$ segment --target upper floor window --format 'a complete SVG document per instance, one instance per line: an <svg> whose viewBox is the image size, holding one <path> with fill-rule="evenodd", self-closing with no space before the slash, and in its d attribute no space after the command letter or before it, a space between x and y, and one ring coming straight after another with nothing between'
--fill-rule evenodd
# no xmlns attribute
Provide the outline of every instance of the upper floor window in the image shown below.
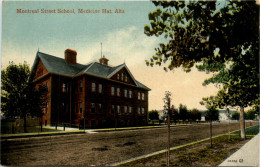
<svg viewBox="0 0 260 167"><path fill-rule="evenodd" d="M46 87L48 91L48 81L46 81Z"/></svg>
<svg viewBox="0 0 260 167"><path fill-rule="evenodd" d="M122 72L121 77L122 82L124 79L124 74Z"/></svg>
<svg viewBox="0 0 260 167"><path fill-rule="evenodd" d="M95 107L95 103L91 103L91 112L94 113L95 113L95 109L96 111Z"/></svg>
<svg viewBox="0 0 260 167"><path fill-rule="evenodd" d="M138 100L140 100L140 92L138 92Z"/></svg>
<svg viewBox="0 0 260 167"><path fill-rule="evenodd" d="M118 114L121 114L120 106L118 104L117 109Z"/></svg>
<svg viewBox="0 0 260 167"><path fill-rule="evenodd" d="M80 82L80 89L79 89L81 93L83 90L83 84L81 80Z"/></svg>
<svg viewBox="0 0 260 167"><path fill-rule="evenodd" d="M111 95L115 95L115 87L111 87Z"/></svg>
<svg viewBox="0 0 260 167"><path fill-rule="evenodd" d="M102 104L98 104L98 112L101 113L102 113Z"/></svg>
<svg viewBox="0 0 260 167"><path fill-rule="evenodd" d="M111 113L114 114L115 112L115 105L112 105L111 108Z"/></svg>
<svg viewBox="0 0 260 167"><path fill-rule="evenodd" d="M128 78L129 77L125 76L125 82L128 82Z"/></svg>
<svg viewBox="0 0 260 167"><path fill-rule="evenodd" d="M138 112L139 116L141 113L141 109L142 108L138 107Z"/></svg>
<svg viewBox="0 0 260 167"><path fill-rule="evenodd" d="M132 90L129 90L129 98L132 98L132 92L133 94Z"/></svg>
<svg viewBox="0 0 260 167"><path fill-rule="evenodd" d="M96 83L92 83L92 92L95 92L96 90Z"/></svg>
<svg viewBox="0 0 260 167"><path fill-rule="evenodd" d="M127 89L125 89L124 92L124 97L127 97Z"/></svg>
<svg viewBox="0 0 260 167"><path fill-rule="evenodd" d="M119 81L120 77L120 74L117 74L117 78Z"/></svg>
<svg viewBox="0 0 260 167"><path fill-rule="evenodd" d="M144 109L143 107L142 110L142 114L145 114Z"/></svg>
<svg viewBox="0 0 260 167"><path fill-rule="evenodd" d="M64 82L62 85L62 92L66 92L66 84Z"/></svg>
<svg viewBox="0 0 260 167"><path fill-rule="evenodd" d="M132 112L132 107L130 105L129 110L130 115Z"/></svg>
<svg viewBox="0 0 260 167"><path fill-rule="evenodd" d="M99 93L102 93L102 84L99 84Z"/></svg>
<svg viewBox="0 0 260 167"><path fill-rule="evenodd" d="M120 88L117 88L117 96L120 96Z"/></svg>
<svg viewBox="0 0 260 167"><path fill-rule="evenodd" d="M127 106L124 106L124 111L126 115L127 113Z"/></svg>
<svg viewBox="0 0 260 167"><path fill-rule="evenodd" d="M82 102L79 102L79 105L80 113L82 113Z"/></svg>
<svg viewBox="0 0 260 167"><path fill-rule="evenodd" d="M142 95L142 100L146 99L144 98L145 96L143 92Z"/></svg>

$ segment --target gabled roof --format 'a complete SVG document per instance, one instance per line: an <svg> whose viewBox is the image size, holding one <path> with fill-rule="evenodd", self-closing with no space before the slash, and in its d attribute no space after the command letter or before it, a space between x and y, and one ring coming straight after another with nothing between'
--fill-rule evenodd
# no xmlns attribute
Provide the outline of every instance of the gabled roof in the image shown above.
<svg viewBox="0 0 260 167"><path fill-rule="evenodd" d="M142 89L150 90L150 89L141 83L134 79L133 75L131 73L127 67L125 63L114 67L112 67L95 62L85 65L77 63L75 64L70 64L66 63L64 59L60 58L47 54L41 52L37 52L32 69L32 70L30 77L31 81L32 79L35 74L38 62L41 60L43 64L49 73L53 73L67 76L72 77L82 74L88 74L104 78L110 79L114 74L120 70L125 67L131 77L135 83L137 87L144 88Z"/></svg>

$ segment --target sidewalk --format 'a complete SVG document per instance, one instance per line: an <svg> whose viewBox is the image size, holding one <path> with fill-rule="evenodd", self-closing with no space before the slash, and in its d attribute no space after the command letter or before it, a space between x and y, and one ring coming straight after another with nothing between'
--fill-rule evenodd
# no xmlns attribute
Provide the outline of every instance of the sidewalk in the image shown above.
<svg viewBox="0 0 260 167"><path fill-rule="evenodd" d="M234 153L219 165L220 166L248 166L246 167L253 166L259 166L259 140L260 134L258 134L243 146L236 152Z"/></svg>

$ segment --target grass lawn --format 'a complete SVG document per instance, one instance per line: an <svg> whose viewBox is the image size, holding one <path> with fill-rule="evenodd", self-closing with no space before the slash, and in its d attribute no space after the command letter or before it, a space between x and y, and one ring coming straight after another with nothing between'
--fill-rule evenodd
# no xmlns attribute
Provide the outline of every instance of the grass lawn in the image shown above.
<svg viewBox="0 0 260 167"><path fill-rule="evenodd" d="M229 141L228 135L224 135L213 139L213 146L214 147L210 148L210 140L206 141L189 146L184 147L171 151L171 158L170 165L173 166L215 166L219 164L232 153L239 148L249 140L252 136L247 137L247 141L242 141L238 135L231 135L231 139ZM159 154L154 156L139 160L123 164L123 166L166 166L166 153L162 153L164 154Z"/></svg>
<svg viewBox="0 0 260 167"><path fill-rule="evenodd" d="M248 128L246 128L246 135L255 135L259 133L259 123L258 125L252 126ZM240 135L240 131L241 133L240 129L239 131L234 132L231 134L236 134Z"/></svg>
<svg viewBox="0 0 260 167"><path fill-rule="evenodd" d="M171 158L170 165L173 166L216 166L220 164L225 159L238 149L248 141L255 135L259 133L259 125L255 125L246 129L246 140L241 140L240 135L240 131L233 132L229 140L229 135L224 135L214 138L213 139L213 148L210 147L210 140L187 146L175 149L171 151ZM161 153L163 154L159 154L149 157L145 158L123 164L123 166L166 166L166 153Z"/></svg>
<svg viewBox="0 0 260 167"><path fill-rule="evenodd" d="M10 122L1 122L1 134L12 134L12 123ZM41 132L41 130L40 126L28 126L27 129L27 133L36 132ZM14 134L19 133L24 133L24 127L22 126L15 126L13 130L14 130ZM43 127L42 130L44 132L50 132L55 131L57 130L53 129Z"/></svg>

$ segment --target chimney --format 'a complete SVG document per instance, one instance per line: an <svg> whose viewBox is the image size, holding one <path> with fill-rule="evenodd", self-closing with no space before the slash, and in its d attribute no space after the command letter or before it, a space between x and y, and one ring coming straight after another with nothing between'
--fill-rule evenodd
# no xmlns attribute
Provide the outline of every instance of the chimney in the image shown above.
<svg viewBox="0 0 260 167"><path fill-rule="evenodd" d="M69 64L76 64L76 60L77 52L74 50L70 49L66 49L65 52L65 62Z"/></svg>
<svg viewBox="0 0 260 167"><path fill-rule="evenodd" d="M104 55L103 57L99 59L99 61L101 64L108 65L108 61L109 61L107 58L106 59Z"/></svg>

